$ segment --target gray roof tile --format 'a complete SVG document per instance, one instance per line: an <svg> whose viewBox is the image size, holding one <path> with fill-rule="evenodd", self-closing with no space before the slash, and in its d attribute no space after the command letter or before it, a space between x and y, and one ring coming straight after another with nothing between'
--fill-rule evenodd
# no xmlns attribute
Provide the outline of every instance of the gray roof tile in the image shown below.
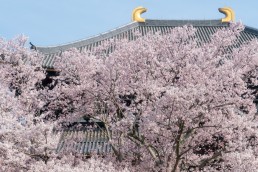
<svg viewBox="0 0 258 172"><path fill-rule="evenodd" d="M228 26L228 23L222 23L221 20L147 20L143 23L134 22L129 24L92 37L82 40L66 44L56 46L48 47L36 47L38 51L45 55L45 57L42 65L46 68L54 68L54 64L55 56L60 54L60 52L64 51L71 48L77 48L81 51L90 50L94 47L100 44L102 41L113 38L121 39L122 38L128 37L129 41L133 39L132 32L137 29L144 35L148 32L155 32L159 31L163 33L178 26L189 25L193 25L197 30L197 34L196 32L197 38L201 41L205 41L205 42L210 40L210 36L214 33L220 28ZM246 26L244 31L241 35L239 39L240 44L241 43L258 37L258 30L250 27Z"/></svg>
<svg viewBox="0 0 258 172"><path fill-rule="evenodd" d="M79 131L73 130L63 131L61 136L60 141L57 147L57 152L76 151L74 152L85 154L90 154L94 152L98 153L99 154L105 154L111 152L111 147L109 143L108 144L108 139L107 132L104 130L97 129L99 130L87 130Z"/></svg>

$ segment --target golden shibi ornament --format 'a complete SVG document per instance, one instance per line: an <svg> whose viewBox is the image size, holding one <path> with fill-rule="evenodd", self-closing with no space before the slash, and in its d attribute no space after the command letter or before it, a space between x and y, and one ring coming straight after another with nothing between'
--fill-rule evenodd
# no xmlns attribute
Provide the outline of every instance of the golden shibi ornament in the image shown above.
<svg viewBox="0 0 258 172"><path fill-rule="evenodd" d="M132 21L141 22L145 22L145 19L141 17L141 14L147 11L147 9L143 7L140 6L140 7L135 8L132 13Z"/></svg>
<svg viewBox="0 0 258 172"><path fill-rule="evenodd" d="M230 22L235 20L235 14L232 8L228 7L223 7L225 8L221 8L217 9L220 10L218 11L226 15L226 17L222 19L221 18L222 23L226 22Z"/></svg>

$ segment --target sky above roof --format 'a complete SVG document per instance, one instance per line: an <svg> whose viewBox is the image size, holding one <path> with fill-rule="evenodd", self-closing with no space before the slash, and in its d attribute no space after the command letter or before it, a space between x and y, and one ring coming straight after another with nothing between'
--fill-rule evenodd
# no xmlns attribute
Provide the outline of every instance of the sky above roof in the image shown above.
<svg viewBox="0 0 258 172"><path fill-rule="evenodd" d="M0 0L1 4L0 27L0 36L9 39L21 34L28 36L30 41L37 46L47 46L67 43L93 36L121 26L131 22L131 15L132 11L135 7L142 6L149 10L141 16L147 19L186 20L200 20L219 19L224 18L224 15L218 12L218 8L228 6L234 10L236 15L236 21L240 21L244 24L258 29L258 0L177 0L62 0L44 0L40 1L30 0Z"/></svg>

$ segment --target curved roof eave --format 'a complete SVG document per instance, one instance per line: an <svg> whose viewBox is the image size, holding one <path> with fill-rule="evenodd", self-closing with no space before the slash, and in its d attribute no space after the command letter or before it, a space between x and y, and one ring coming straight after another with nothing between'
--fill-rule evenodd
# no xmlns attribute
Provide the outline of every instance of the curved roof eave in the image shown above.
<svg viewBox="0 0 258 172"><path fill-rule="evenodd" d="M37 51L38 51L44 54L50 54L57 53L60 51L64 51L68 49L76 47L76 48L80 47L97 42L103 40L107 39L115 35L134 28L138 26L138 22L134 22L114 29L88 38L64 44L62 44L54 46L45 46L47 47L36 46Z"/></svg>

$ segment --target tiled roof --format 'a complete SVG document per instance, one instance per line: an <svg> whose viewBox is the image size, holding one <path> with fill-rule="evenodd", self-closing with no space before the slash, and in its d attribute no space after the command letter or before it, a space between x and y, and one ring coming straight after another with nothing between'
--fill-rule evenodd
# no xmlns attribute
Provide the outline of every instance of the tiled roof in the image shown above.
<svg viewBox="0 0 258 172"><path fill-rule="evenodd" d="M221 20L145 20L147 21L142 23L134 22L129 24L109 31L90 38L66 44L56 46L48 47L36 47L37 50L45 55L43 63L43 67L48 68L54 68L54 64L55 56L68 49L72 48L76 48L81 51L90 50L91 48L101 44L102 41L113 38L118 38L118 39L127 37L129 40L133 40L133 31L138 30L144 35L148 32L155 32L159 31L162 33L179 26L187 25L191 25L197 29L197 34L196 32L197 38L201 41L209 41L211 35L217 31L220 28L228 26L228 23L222 23ZM258 30L250 27L246 26L239 39L240 43L250 40L254 38L258 38Z"/></svg>
<svg viewBox="0 0 258 172"><path fill-rule="evenodd" d="M61 151L68 152L72 151L75 152L85 154L90 154L94 152L98 153L99 154L105 154L111 152L111 147L109 143L108 142L107 132L104 130L99 129L93 130L87 130L89 129L83 130L76 130L72 129L72 130L63 131L61 136L60 141L57 147L57 152L63 152Z"/></svg>

